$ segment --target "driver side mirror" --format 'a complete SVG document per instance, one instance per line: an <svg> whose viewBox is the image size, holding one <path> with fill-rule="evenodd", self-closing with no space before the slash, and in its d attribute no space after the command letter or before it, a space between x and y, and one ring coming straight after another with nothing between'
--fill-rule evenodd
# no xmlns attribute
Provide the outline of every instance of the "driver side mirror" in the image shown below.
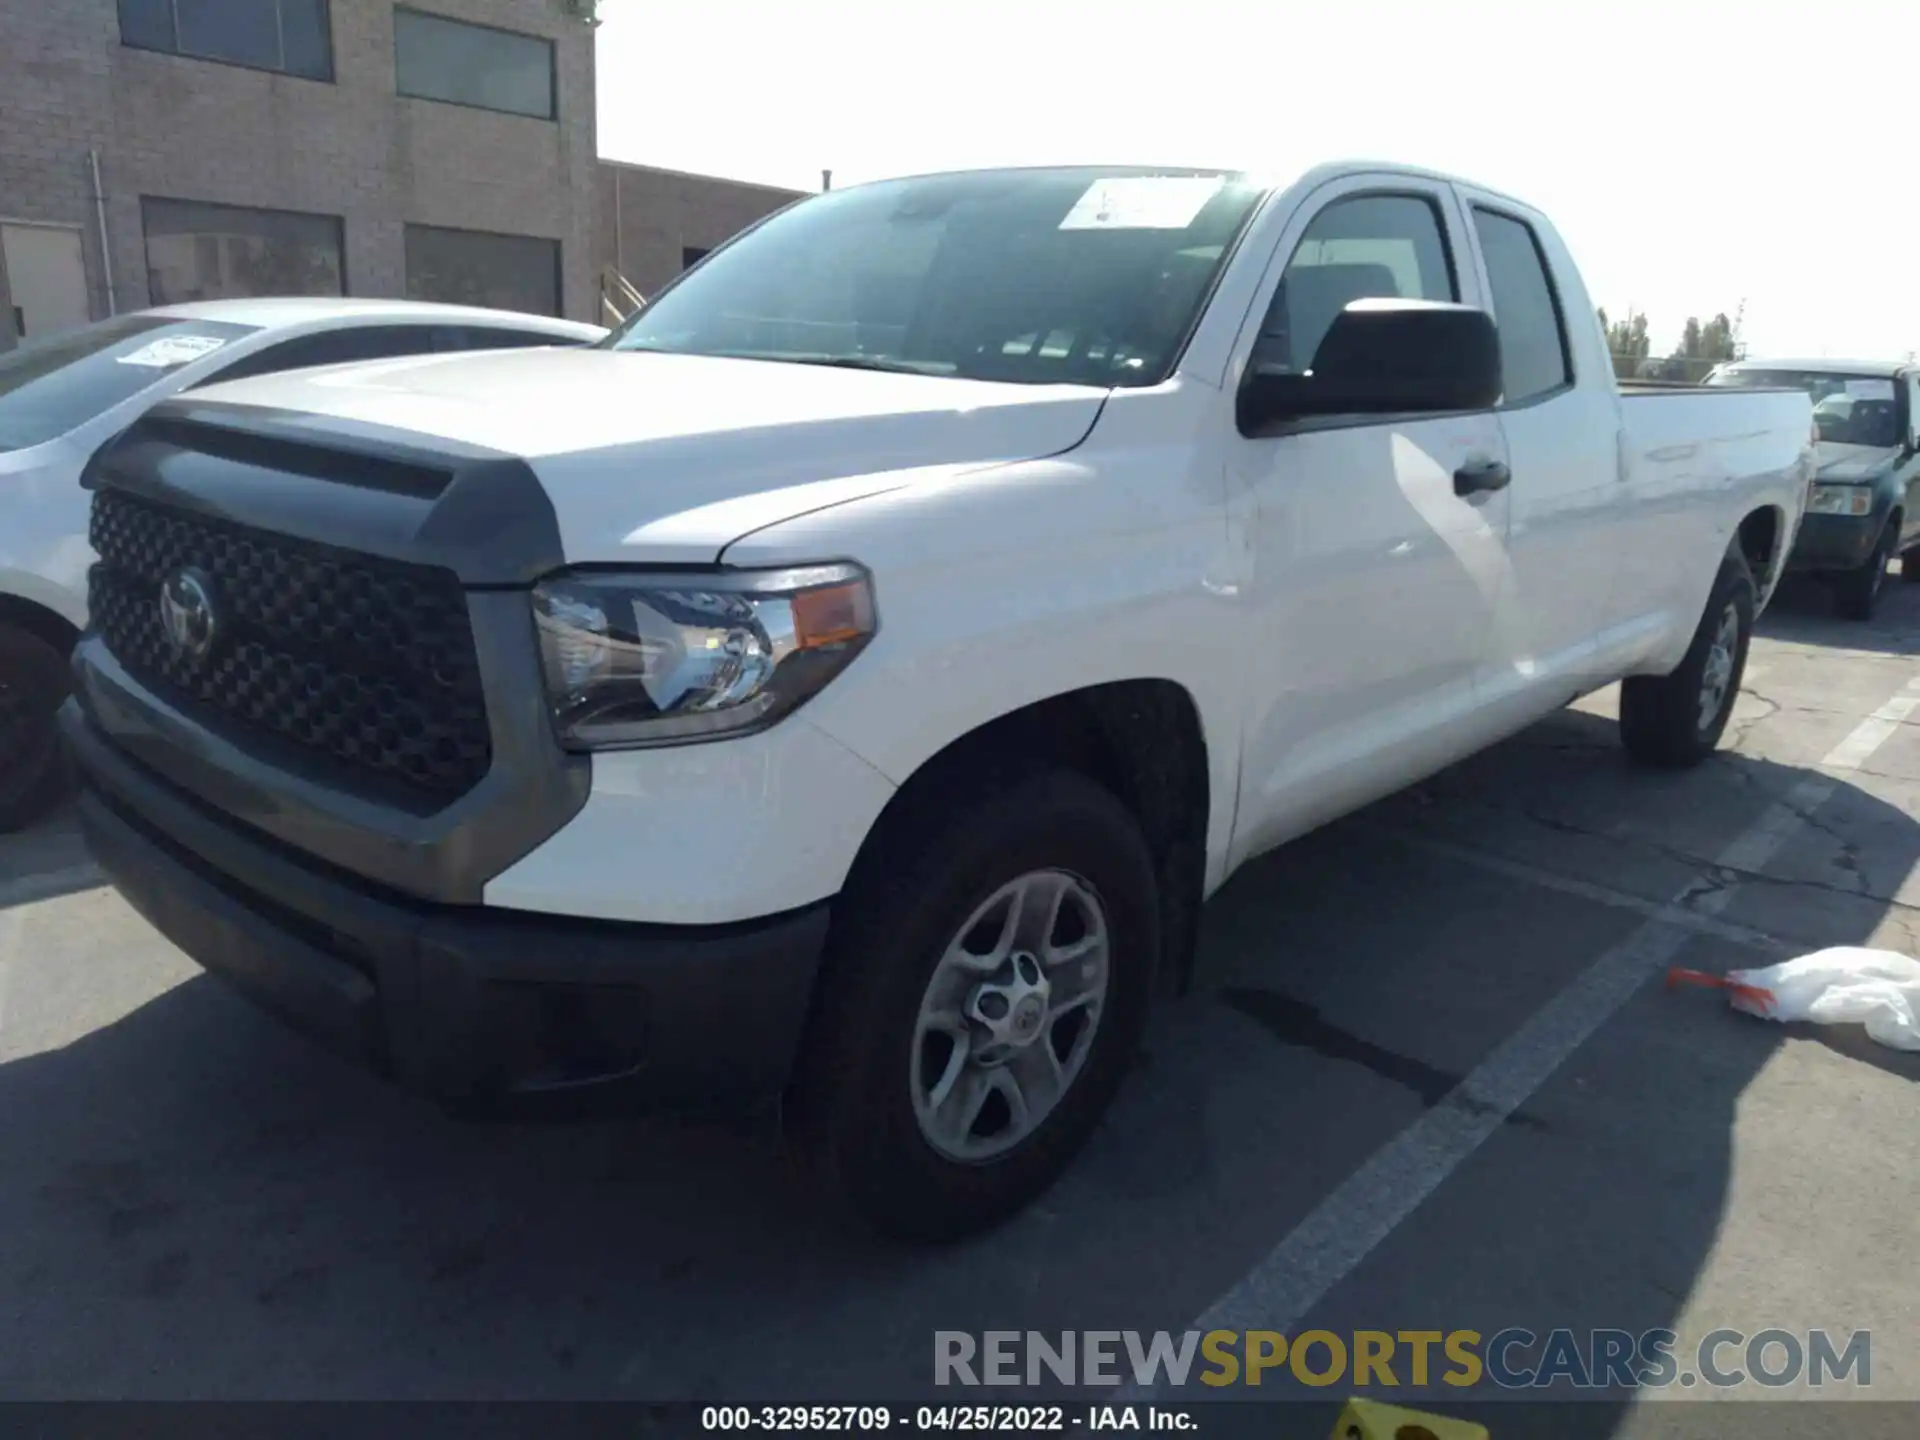
<svg viewBox="0 0 1920 1440"><path fill-rule="evenodd" d="M1368 298L1349 302L1330 325L1307 372L1253 369L1244 382L1236 404L1240 433L1254 436L1283 421L1319 416L1359 414L1433 414L1490 409L1499 401L1503 385L1498 331L1490 314L1461 304L1399 298Z"/></svg>

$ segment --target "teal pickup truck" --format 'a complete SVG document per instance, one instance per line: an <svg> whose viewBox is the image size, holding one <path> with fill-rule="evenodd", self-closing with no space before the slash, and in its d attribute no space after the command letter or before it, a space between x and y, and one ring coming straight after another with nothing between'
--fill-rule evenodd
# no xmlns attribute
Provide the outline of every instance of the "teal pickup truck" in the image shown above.
<svg viewBox="0 0 1920 1440"><path fill-rule="evenodd" d="M1812 397L1818 436L1816 481L1787 566L1790 570L1818 573L1832 582L1839 611L1851 619L1870 620L1876 608L1892 557L1901 556L1901 579L1920 584L1920 366L1902 363L1831 360L1745 360L1722 365L1706 378L1707 385L1803 389Z"/></svg>

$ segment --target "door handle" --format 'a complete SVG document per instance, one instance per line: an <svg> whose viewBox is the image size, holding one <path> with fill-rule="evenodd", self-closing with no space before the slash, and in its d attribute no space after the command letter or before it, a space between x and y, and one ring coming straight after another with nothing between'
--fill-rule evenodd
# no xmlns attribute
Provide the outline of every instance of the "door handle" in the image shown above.
<svg viewBox="0 0 1920 1440"><path fill-rule="evenodd" d="M1454 486L1456 495L1462 497L1499 491L1507 487L1511 480L1511 469L1503 462L1496 460L1469 461L1454 472Z"/></svg>

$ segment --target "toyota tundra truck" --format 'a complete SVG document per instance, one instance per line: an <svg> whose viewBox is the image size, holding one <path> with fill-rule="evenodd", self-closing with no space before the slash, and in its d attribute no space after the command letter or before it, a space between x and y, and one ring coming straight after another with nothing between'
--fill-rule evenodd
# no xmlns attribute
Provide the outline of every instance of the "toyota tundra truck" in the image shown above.
<svg viewBox="0 0 1920 1440"><path fill-rule="evenodd" d="M92 461L90 615L62 724L82 782L81 821L96 858L126 899L179 948L308 1035L465 1115L777 1099L801 1170L859 1221L907 1238L950 1239L1002 1221L1064 1170L1116 1094L1152 997L1190 982L1201 903L1250 859L1618 681L1624 748L1652 766L1698 763L1722 738L1755 624L1793 542L1811 477L1811 401L1794 389L1620 389L1580 274L1545 216L1495 191L1417 169L1337 163L1276 184L1235 170L1014 169L889 180L809 197L755 225L661 291L603 344L585 350L383 360L218 385L159 405Z"/></svg>

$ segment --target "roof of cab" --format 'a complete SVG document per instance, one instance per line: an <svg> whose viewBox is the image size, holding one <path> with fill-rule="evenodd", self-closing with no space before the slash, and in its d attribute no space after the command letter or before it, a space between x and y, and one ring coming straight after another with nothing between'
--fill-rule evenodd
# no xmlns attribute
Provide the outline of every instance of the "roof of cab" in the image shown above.
<svg viewBox="0 0 1920 1440"><path fill-rule="evenodd" d="M158 306L146 313L186 319L218 321L266 328L338 322L375 322L413 319L428 322L503 325L548 332L564 337L593 340L607 333L599 326L521 312L408 300L347 297L266 297L215 300Z"/></svg>
<svg viewBox="0 0 1920 1440"><path fill-rule="evenodd" d="M1914 367L1906 362L1878 360L1872 361L1829 358L1809 359L1766 359L1749 358L1736 362L1730 362L1723 368L1730 370L1770 372L1775 371L1789 371L1819 374L1839 374L1869 377L1891 377Z"/></svg>
<svg viewBox="0 0 1920 1440"><path fill-rule="evenodd" d="M1350 158L1320 162L1302 171L1281 166L1241 165L1206 166L1092 163L963 168L903 174L841 187L844 191L867 184L936 179L978 174L1106 172L1116 175L1146 175L1178 177L1224 176L1252 184L1271 197L1299 185L1311 190L1324 183L1357 174L1385 174L1468 188L1487 198L1539 217L1541 212L1525 200L1481 182L1444 171L1397 162ZM801 195L801 202L813 197Z"/></svg>

